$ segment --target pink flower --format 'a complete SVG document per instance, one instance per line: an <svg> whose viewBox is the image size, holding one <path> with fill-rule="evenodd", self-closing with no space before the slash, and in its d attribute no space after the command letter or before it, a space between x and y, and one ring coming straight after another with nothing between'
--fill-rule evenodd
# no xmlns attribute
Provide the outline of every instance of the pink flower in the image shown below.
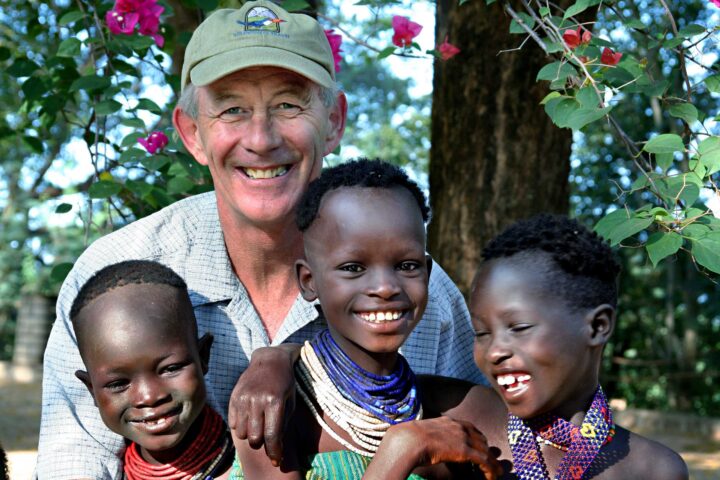
<svg viewBox="0 0 720 480"><path fill-rule="evenodd" d="M139 18L139 14L129 12L123 13L113 10L111 10L106 13L106 22L110 31L114 34L124 34L128 35L133 33L135 26L138 22Z"/></svg>
<svg viewBox="0 0 720 480"><path fill-rule="evenodd" d="M448 37L446 36L443 43L437 46L437 50L440 54L441 58L446 61L450 59L459 53L460 53L460 49L453 45L448 42Z"/></svg>
<svg viewBox="0 0 720 480"><path fill-rule="evenodd" d="M145 0L116 0L115 6L114 6L113 10L122 13L132 12L136 11L141 7Z"/></svg>
<svg viewBox="0 0 720 480"><path fill-rule="evenodd" d="M581 27L579 27L575 30L569 29L563 33L563 39L566 44L570 49L574 49L581 45L589 43L591 39L591 32L585 30Z"/></svg>
<svg viewBox="0 0 720 480"><path fill-rule="evenodd" d="M720 8L720 0L711 0L711 4L712 2L716 7Z"/></svg>
<svg viewBox="0 0 720 480"><path fill-rule="evenodd" d="M622 53L616 53L608 47L605 47L601 55L601 63L609 66L613 66L618 64L623 55Z"/></svg>
<svg viewBox="0 0 720 480"><path fill-rule="evenodd" d="M342 36L339 34L335 34L333 29L328 30L324 30L326 36L330 45L334 61L335 72L340 72L340 63L342 59L340 53L344 51L341 48L342 40Z"/></svg>
<svg viewBox="0 0 720 480"><path fill-rule="evenodd" d="M423 27L419 24L411 21L406 17L395 15L392 19L392 25L394 32L392 39L393 44L401 48L408 47L412 44L412 39L419 34Z"/></svg>
<svg viewBox="0 0 720 480"><path fill-rule="evenodd" d="M154 131L146 138L139 138L138 141L149 153L154 154L163 148L168 145L169 139L163 132L159 131Z"/></svg>

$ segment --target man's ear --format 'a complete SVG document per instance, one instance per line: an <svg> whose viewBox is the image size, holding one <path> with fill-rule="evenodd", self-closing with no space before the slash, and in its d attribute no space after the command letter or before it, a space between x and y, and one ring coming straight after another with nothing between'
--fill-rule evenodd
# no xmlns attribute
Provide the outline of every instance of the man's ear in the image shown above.
<svg viewBox="0 0 720 480"><path fill-rule="evenodd" d="M432 257L428 254L426 254L426 264L428 275L428 280L429 278L432 270L433 262Z"/></svg>
<svg viewBox="0 0 720 480"><path fill-rule="evenodd" d="M211 349L214 339L213 335L209 333L205 333L202 337L198 339L198 350L201 362L202 370L204 375L207 374L209 367L209 361Z"/></svg>
<svg viewBox="0 0 720 480"><path fill-rule="evenodd" d="M607 343L614 329L616 321L616 313L615 308L608 304L603 304L588 312L586 319L586 323L590 334L588 339L591 346L601 346Z"/></svg>
<svg viewBox="0 0 720 480"><path fill-rule="evenodd" d="M208 161L203 150L198 127L196 120L191 117L177 106L173 112L173 124L188 152L195 158L197 162L203 165L207 165ZM196 95L200 93L196 90Z"/></svg>
<svg viewBox="0 0 720 480"><path fill-rule="evenodd" d="M300 259L295 262L296 276L301 294L306 301L313 301L318 298L311 269L307 261L303 259Z"/></svg>
<svg viewBox="0 0 720 480"><path fill-rule="evenodd" d="M75 376L80 380L81 380L86 387L93 399L96 405L94 393L92 383L89 375L86 371L82 370L75 370Z"/></svg>
<svg viewBox="0 0 720 480"><path fill-rule="evenodd" d="M324 157L333 152L340 143L345 129L347 117L347 100L345 94L340 91L337 98L336 103L330 110L329 122L330 124L325 140L325 148L323 154Z"/></svg>

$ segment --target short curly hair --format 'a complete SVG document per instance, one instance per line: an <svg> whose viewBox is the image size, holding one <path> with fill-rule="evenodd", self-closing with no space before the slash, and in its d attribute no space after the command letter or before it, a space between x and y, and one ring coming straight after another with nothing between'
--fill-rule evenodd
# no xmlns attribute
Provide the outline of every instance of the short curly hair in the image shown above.
<svg viewBox="0 0 720 480"><path fill-rule="evenodd" d="M481 254L485 261L511 256L525 252L545 252L557 267L554 272L549 272L548 284L572 307L581 308L590 308L605 303L616 306L618 294L617 280L620 268L609 245L599 236L575 220L562 215L540 214L531 218L514 223L487 244Z"/></svg>
<svg viewBox="0 0 720 480"><path fill-rule="evenodd" d="M424 221L428 222L430 218L430 210L425 195L416 183L399 167L378 159L359 158L324 170L318 178L311 182L298 207L296 215L296 224L301 231L307 230L316 218L323 197L330 191L344 187L384 188L403 187L409 191L418 204Z"/></svg>
<svg viewBox="0 0 720 480"><path fill-rule="evenodd" d="M70 315L71 320L75 322L81 310L93 300L105 293L115 288L131 284L149 284L166 285L175 288L181 292L190 304L186 283L177 273L168 267L158 262L146 260L127 260L104 267L87 280L78 293L71 308Z"/></svg>

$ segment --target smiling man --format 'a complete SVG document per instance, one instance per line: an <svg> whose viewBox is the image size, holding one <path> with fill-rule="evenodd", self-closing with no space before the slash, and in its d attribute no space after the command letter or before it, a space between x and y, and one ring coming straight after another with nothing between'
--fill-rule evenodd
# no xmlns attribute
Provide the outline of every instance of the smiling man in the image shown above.
<svg viewBox="0 0 720 480"><path fill-rule="evenodd" d="M212 333L215 341L206 378L209 404L223 414L229 412L229 424L255 447L264 444L269 455L279 461L284 401L293 399L291 364L295 357L282 349L261 348L308 340L325 327L314 306L300 296L294 269L295 260L303 256L302 236L293 222L296 205L309 184L321 171L323 157L336 149L344 132L347 104L335 81L333 56L322 27L310 16L289 13L269 1L247 2L242 8L217 10L198 27L188 45L182 72L182 93L172 120L186 147L198 162L209 167L216 191L185 199L98 240L81 255L60 291L55 322L45 355L42 416L37 472L39 478L121 478L123 440L104 426L86 389L73 375L83 367L68 314L79 287L99 269L122 260L143 259L159 261L177 271L187 283L200 331ZM472 359L472 333L463 297L439 266L432 268L427 312L402 349L415 372L440 374L476 381L483 380ZM272 372L276 382L268 382L268 371Z"/></svg>

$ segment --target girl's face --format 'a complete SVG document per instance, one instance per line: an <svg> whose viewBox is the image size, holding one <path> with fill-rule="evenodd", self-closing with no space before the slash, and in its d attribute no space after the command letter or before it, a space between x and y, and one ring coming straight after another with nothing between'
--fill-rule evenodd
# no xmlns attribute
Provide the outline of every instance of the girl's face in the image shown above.
<svg viewBox="0 0 720 480"><path fill-rule="evenodd" d="M163 285L143 284L118 287L103 294L91 302L80 312L79 319L82 324L83 346L82 355L88 371L77 373L88 387L100 412L103 422L114 432L140 445L143 456L149 461L174 458L184 446L180 443L203 409L207 397L203 375L206 371L211 340L207 337L197 341L192 325L195 320L190 306L175 288Z"/></svg>
<svg viewBox="0 0 720 480"><path fill-rule="evenodd" d="M583 312L575 312L546 286L547 279L543 273L549 268L556 268L547 257L539 255L523 263L512 257L495 259L485 263L478 274L470 301L471 318L476 334L474 357L477 364L504 400L510 412L522 418L530 418L550 411L567 419L585 407L588 399L592 397L598 382L598 364L588 342L589 328L586 324Z"/></svg>

